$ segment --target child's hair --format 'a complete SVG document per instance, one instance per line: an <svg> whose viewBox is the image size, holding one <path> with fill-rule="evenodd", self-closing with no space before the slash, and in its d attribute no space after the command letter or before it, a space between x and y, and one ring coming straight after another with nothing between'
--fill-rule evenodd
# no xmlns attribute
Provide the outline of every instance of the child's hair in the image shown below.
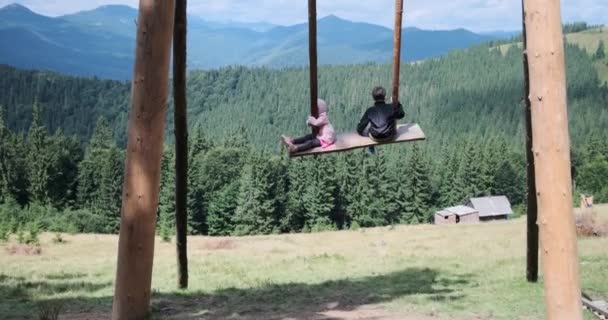
<svg viewBox="0 0 608 320"><path fill-rule="evenodd" d="M375 87L372 92L372 95L375 101L381 101L385 100L386 95L386 91L383 87L379 86L377 87Z"/></svg>
<svg viewBox="0 0 608 320"><path fill-rule="evenodd" d="M318 99L317 106L318 104L318 112L321 113L327 113L328 111L328 107L327 103L323 100L322 99Z"/></svg>

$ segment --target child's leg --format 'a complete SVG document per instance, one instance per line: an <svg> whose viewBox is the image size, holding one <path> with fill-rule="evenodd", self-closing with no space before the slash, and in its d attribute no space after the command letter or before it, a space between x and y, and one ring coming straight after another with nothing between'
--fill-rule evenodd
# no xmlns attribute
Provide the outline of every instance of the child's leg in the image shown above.
<svg viewBox="0 0 608 320"><path fill-rule="evenodd" d="M321 146L320 142L317 138L313 137L313 138L304 142L299 144L295 144L295 148L295 152L300 152L312 149ZM295 139L294 142L295 143Z"/></svg>
<svg viewBox="0 0 608 320"><path fill-rule="evenodd" d="M303 144L311 140L315 139L315 135L311 134L309 134L307 135L302 137L296 138L292 140L292 143L296 145Z"/></svg>

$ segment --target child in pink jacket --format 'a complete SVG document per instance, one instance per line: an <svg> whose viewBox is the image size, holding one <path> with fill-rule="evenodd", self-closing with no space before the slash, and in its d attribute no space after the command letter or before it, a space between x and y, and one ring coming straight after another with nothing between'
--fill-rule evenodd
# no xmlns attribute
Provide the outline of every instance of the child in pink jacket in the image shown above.
<svg viewBox="0 0 608 320"><path fill-rule="evenodd" d="M336 139L334 129L329 120L328 115L328 107L325 101L321 99L318 99L318 106L319 116L316 118L309 116L306 124L311 127L315 127L319 130L317 135L309 134L303 137L294 139L285 136L281 136L281 141L288 149L290 153L295 153L304 151L319 147L325 148L333 145Z"/></svg>

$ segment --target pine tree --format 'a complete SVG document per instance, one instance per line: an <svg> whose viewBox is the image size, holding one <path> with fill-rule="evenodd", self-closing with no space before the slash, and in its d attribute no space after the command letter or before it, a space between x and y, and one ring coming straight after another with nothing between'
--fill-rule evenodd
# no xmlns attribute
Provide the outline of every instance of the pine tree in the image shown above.
<svg viewBox="0 0 608 320"><path fill-rule="evenodd" d="M398 194L398 190L401 186L394 171L389 169L386 159L386 157L383 153L379 153L374 157L370 157L371 163L371 174L369 178L370 188L374 194L371 198L371 202L369 208L372 216L376 217L375 219L381 223L377 225L395 224L400 221L400 215L398 211L398 205L397 200Z"/></svg>
<svg viewBox="0 0 608 320"><path fill-rule="evenodd" d="M6 201L11 197L12 197L10 189L9 170L8 168L9 166L8 162L13 160L9 158L9 141L11 137L11 133L7 128L5 124L4 115L4 107L0 104L0 205Z"/></svg>
<svg viewBox="0 0 608 320"><path fill-rule="evenodd" d="M605 50L604 43L601 39L595 54L594 55L594 59L600 61L604 59L605 59Z"/></svg>
<svg viewBox="0 0 608 320"><path fill-rule="evenodd" d="M281 219L281 229L287 231L300 231L304 228L306 220L305 205L302 197L307 187L307 174L309 170L311 162L306 159L298 159L291 162L287 170L289 185L287 196L286 212Z"/></svg>
<svg viewBox="0 0 608 320"><path fill-rule="evenodd" d="M384 185L388 181L381 181L383 175L386 168L377 168L375 156L364 153L361 159L363 163L358 165L358 179L354 191L349 200L350 204L348 208L352 218L353 223L363 227L371 227L385 225L387 212L385 210L386 200L381 193L386 191L386 186Z"/></svg>
<svg viewBox="0 0 608 320"><path fill-rule="evenodd" d="M78 204L80 208L86 208L90 210L97 216L101 217L104 222L103 230L97 230L97 232L113 233L117 231L119 226L122 185L124 174L124 153L116 146L110 129L105 119L101 118L98 123L88 147L83 161L78 164Z"/></svg>
<svg viewBox="0 0 608 320"><path fill-rule="evenodd" d="M478 192L477 196L492 196L492 189L493 179L495 168L493 168L494 162L492 159L493 155L486 150L491 150L487 144L481 153L479 159L480 159L479 174L479 179L477 180L479 193Z"/></svg>
<svg viewBox="0 0 608 320"><path fill-rule="evenodd" d="M189 160L188 177L188 218L189 232L192 234L207 234L207 204L201 182L201 173L202 159L205 154L201 154L193 157Z"/></svg>
<svg viewBox="0 0 608 320"><path fill-rule="evenodd" d="M410 179L406 213L404 218L404 222L411 223L424 223L429 221L431 216L430 199L431 187L428 166L427 162L417 144L414 144L411 157L408 163L408 175Z"/></svg>
<svg viewBox="0 0 608 320"><path fill-rule="evenodd" d="M160 180L159 209L158 222L159 234L166 238L168 235L172 235L175 228L175 171L173 170L174 158L174 150L170 147L166 147L163 151L163 156L161 162L161 176Z"/></svg>
<svg viewBox="0 0 608 320"><path fill-rule="evenodd" d="M284 156L282 157L272 157L270 162L271 166L270 171L272 183L269 191L271 196L274 200L274 219L277 224L277 229L274 231L285 232L291 231L282 224L282 220L288 207L288 203L289 181L288 172L290 161L288 157Z"/></svg>
<svg viewBox="0 0 608 320"><path fill-rule="evenodd" d="M241 179L238 199L238 203L235 216L235 229L234 234L238 235L257 234L266 234L278 231L278 220L276 214L275 202L270 193L271 187L270 167L266 161L258 156L253 156L248 164L245 165Z"/></svg>
<svg viewBox="0 0 608 320"><path fill-rule="evenodd" d="M59 131L49 139L49 145L46 147L49 153L50 165L49 169L48 194L49 200L52 205L57 208L64 209L75 205L77 198L78 166L83 158L83 153L78 140L74 137L68 138L63 135L61 131Z"/></svg>
<svg viewBox="0 0 608 320"><path fill-rule="evenodd" d="M239 182L236 181L225 186L218 192L216 192L210 202L207 221L208 225L208 234L212 236L226 236L232 234L234 231L234 216L235 216L238 203L237 204L239 193Z"/></svg>
<svg viewBox="0 0 608 320"><path fill-rule="evenodd" d="M460 165L459 164L460 162L457 155L455 154L446 160L445 169L441 178L440 193L440 203L441 207L451 207L460 204L465 197L464 190L464 183L458 174Z"/></svg>
<svg viewBox="0 0 608 320"><path fill-rule="evenodd" d="M212 147L206 139L200 126L194 133L192 140L189 144L188 175L188 223L189 233L194 234L207 234L207 202L205 198L202 181L203 181L201 170L203 166L205 154Z"/></svg>
<svg viewBox="0 0 608 320"><path fill-rule="evenodd" d="M510 160L507 159L502 161L496 172L494 179L494 184L493 188L497 195L505 195L513 203L523 203L526 192L525 180L523 177L522 170L516 170Z"/></svg>
<svg viewBox="0 0 608 320"><path fill-rule="evenodd" d="M481 165L481 158L478 145L474 141L470 140L467 144L463 156L461 166L461 178L464 184L464 190L465 198L460 200L462 201L483 194L481 187L482 182L481 178L482 172Z"/></svg>
<svg viewBox="0 0 608 320"><path fill-rule="evenodd" d="M7 147L5 150L6 157L5 168L6 176L8 183L9 191L13 198L19 205L24 206L29 202L29 194L28 190L29 186L28 171L28 166L27 162L22 160L27 158L28 150L23 135L17 134L11 134L10 139L3 144Z"/></svg>
<svg viewBox="0 0 608 320"><path fill-rule="evenodd" d="M304 207L305 223L311 230L318 230L318 231L336 228L331 218L335 207L335 188L336 190L334 168L330 156L328 157L314 159L310 162L312 165L307 172L307 180L302 197Z"/></svg>
<svg viewBox="0 0 608 320"><path fill-rule="evenodd" d="M48 138L46 130L42 123L41 110L36 103L33 108L33 120L27 137L28 153L27 159L29 187L28 189L30 201L41 204L47 204L50 200L48 195L49 187L48 183L50 179L49 173L51 162L48 147Z"/></svg>
<svg viewBox="0 0 608 320"><path fill-rule="evenodd" d="M119 229L122 190L124 175L124 161L125 159L123 151L114 146L107 150L103 164L101 175L96 207L101 211L105 218L105 224L106 228L105 232L110 233L116 233Z"/></svg>

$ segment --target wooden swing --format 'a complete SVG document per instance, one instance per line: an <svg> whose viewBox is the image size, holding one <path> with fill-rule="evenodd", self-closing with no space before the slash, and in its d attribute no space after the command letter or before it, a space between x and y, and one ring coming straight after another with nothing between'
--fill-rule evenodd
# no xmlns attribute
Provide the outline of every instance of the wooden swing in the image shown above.
<svg viewBox="0 0 608 320"><path fill-rule="evenodd" d="M326 148L320 147L301 152L294 153L290 153L290 157L298 157L323 154L328 153L341 152L383 144L400 143L417 141L426 139L425 135L418 124L413 123L409 124L402 124L397 126L397 134L394 139L386 142L377 142L368 137L362 136L355 132L351 132L337 135L336 142L332 145ZM314 118L318 117L318 111L317 100L318 96L317 75L317 27L316 0L308 0L309 18L309 47L310 69L310 90L311 94L310 107L310 113ZM393 54L393 84L392 101L397 106L399 94L399 78L401 51L402 18L403 14L403 0L396 0L395 9L394 51ZM315 129L313 126L313 135Z"/></svg>

